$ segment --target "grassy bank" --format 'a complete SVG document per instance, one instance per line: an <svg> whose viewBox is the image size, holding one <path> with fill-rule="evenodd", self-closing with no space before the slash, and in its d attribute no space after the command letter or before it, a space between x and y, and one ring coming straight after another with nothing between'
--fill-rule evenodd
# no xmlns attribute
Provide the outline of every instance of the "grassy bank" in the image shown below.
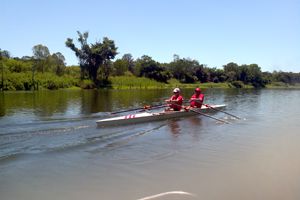
<svg viewBox="0 0 300 200"><path fill-rule="evenodd" d="M112 84L111 85L112 89L154 89L173 88L177 87L182 88L193 88L197 87L206 88L229 88L234 87L230 84L226 83L201 83L187 84L181 83L177 80L176 79L172 79L167 83L162 83L146 78L142 77L136 78L138 77L123 76L120 76L116 77L111 77L110 80Z"/></svg>
<svg viewBox="0 0 300 200"><path fill-rule="evenodd" d="M95 84L90 80L82 80L73 77L69 75L60 76L56 76L50 73L37 73L35 76L35 80L33 84L31 73L8 73L4 80L4 90L31 90L35 87L40 90L47 89L53 90L54 89L89 89L96 88ZM176 79L172 79L165 83L158 82L144 77L126 76L116 76L108 78L111 83L107 88L116 89L156 89L173 88L177 87L182 88L194 88L198 87L203 88L253 88L253 85L245 85L240 81L236 81L232 83L224 82L226 83L201 83L187 84L181 83ZM279 88L300 89L300 84L288 84L281 82L274 82L265 86L268 88Z"/></svg>
<svg viewBox="0 0 300 200"><path fill-rule="evenodd" d="M238 82L237 80L238 84L230 83L227 82L223 83L215 83L211 82L207 83L199 83L199 82L191 84L180 83L177 79L172 79L167 82L169 83L161 83L147 78L141 77L140 78L131 76L118 76L116 77L111 77L110 80L112 84L111 83L111 88L114 89L152 89L173 88L177 87L182 88L193 88L197 87L206 88L239 88L237 87L244 88L255 88L251 85L246 85L239 81ZM281 82L274 82L274 83L266 85L266 88L283 88L300 89L300 84L293 84L295 85L288 84Z"/></svg>
<svg viewBox="0 0 300 200"><path fill-rule="evenodd" d="M300 83L294 84L288 84L281 82L274 82L265 86L267 87L265 88L279 88L277 89L283 88L298 89L300 89Z"/></svg>

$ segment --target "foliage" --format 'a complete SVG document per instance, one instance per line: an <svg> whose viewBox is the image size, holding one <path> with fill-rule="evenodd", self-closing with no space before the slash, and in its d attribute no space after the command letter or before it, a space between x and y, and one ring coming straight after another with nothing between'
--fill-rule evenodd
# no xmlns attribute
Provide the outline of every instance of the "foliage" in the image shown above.
<svg viewBox="0 0 300 200"><path fill-rule="evenodd" d="M63 75L65 68L65 57L59 52L56 53L52 54L52 56L50 58L51 64L53 67L52 66L53 70L53 71L56 75L61 76Z"/></svg>
<svg viewBox="0 0 300 200"><path fill-rule="evenodd" d="M149 79L144 77L124 76L118 76L114 77L111 77L110 79L112 84L112 88L117 89L142 89L159 88L163 88L168 87L166 84L158 82L154 80Z"/></svg>
<svg viewBox="0 0 300 200"><path fill-rule="evenodd" d="M124 60L120 59L118 59L114 62L113 67L113 75L120 76L124 75L125 73L128 69L128 63Z"/></svg>
<svg viewBox="0 0 300 200"><path fill-rule="evenodd" d="M40 44L39 45L35 45L32 49L34 57L34 58L36 61L35 69L44 73L45 69L47 66L47 59L49 58L50 54L48 47L44 46Z"/></svg>
<svg viewBox="0 0 300 200"><path fill-rule="evenodd" d="M156 80L157 81L166 83L168 79L170 79L171 78L170 73L165 70L164 67L160 66L159 63L154 61L151 57L145 55L136 61L135 66L135 74L140 77L145 77Z"/></svg>
<svg viewBox="0 0 300 200"><path fill-rule="evenodd" d="M134 72L134 68L135 64L131 54L124 54L122 58L123 59L118 59L113 63L113 67L112 74L114 76L121 76L125 74L128 71L133 74Z"/></svg>
<svg viewBox="0 0 300 200"><path fill-rule="evenodd" d="M231 84L233 86L236 88L244 88L244 83L241 81L232 81Z"/></svg>
<svg viewBox="0 0 300 200"><path fill-rule="evenodd" d="M72 39L67 38L66 45L74 51L80 62L80 66L65 66L65 57L59 52L51 54L48 48L40 44L33 47L33 56L23 56L21 59L16 57L12 58L9 51L0 49L1 90L21 90L44 89L54 89L76 87L80 87L84 89L90 89L98 87L129 88L154 88L177 87L185 88L188 87L197 87L201 82L201 87L229 87L244 88L253 87L258 88L267 86L270 87L280 87L299 88L300 82L300 73L284 72L280 71L268 72L262 72L260 67L256 64L245 64L241 65L231 62L223 66L223 69L215 68L210 68L196 60L188 58L181 58L175 54L173 61L169 63L158 63L149 56L145 55L135 60L133 59L131 54L124 54L122 58L112 61L117 53L114 41L104 38L102 42L97 42L94 44L87 44L88 32L82 34L78 31L80 48L74 46Z"/></svg>
<svg viewBox="0 0 300 200"><path fill-rule="evenodd" d="M81 69L81 79L84 79L86 71L88 73L88 77L94 81L94 83L97 83L97 78L98 70L101 66L103 69L102 71L104 79L108 80L109 72L109 66L108 62L116 56L117 52L117 47L115 47L114 41L109 39L106 37L103 38L103 42L97 42L94 44L89 45L87 42L88 32L83 33L83 34L77 31L78 35L78 41L82 47L79 48L75 47L72 39L68 38L65 44L68 47L76 53L74 54L78 57Z"/></svg>
<svg viewBox="0 0 300 200"><path fill-rule="evenodd" d="M131 54L127 53L128 54L124 54L122 58L122 60L126 62L127 63L126 67L127 65L127 70L131 72L132 73L134 73L134 60Z"/></svg>
<svg viewBox="0 0 300 200"><path fill-rule="evenodd" d="M0 49L0 60L3 58L10 58L10 52L6 50L1 50L1 47Z"/></svg>
<svg viewBox="0 0 300 200"><path fill-rule="evenodd" d="M92 89L96 88L96 86L92 80L84 79L86 80L81 80L79 84L80 88L85 89Z"/></svg>
<svg viewBox="0 0 300 200"><path fill-rule="evenodd" d="M203 73L207 74L208 79L209 80L205 82L213 82L215 83L224 82L226 79L227 78L224 72L224 70L215 68L205 68L205 72Z"/></svg>
<svg viewBox="0 0 300 200"><path fill-rule="evenodd" d="M203 66L200 66L198 61L189 59L184 59L186 58L180 59L180 57L178 55L174 55L174 59L168 66L168 70L172 73L173 77L177 79L181 82L184 83L194 83L198 78L195 73L198 69L198 73L199 77L203 74L201 74Z"/></svg>
<svg viewBox="0 0 300 200"><path fill-rule="evenodd" d="M300 73L284 72L278 71L280 72L274 71L273 73L274 81L275 81L291 84L300 83Z"/></svg>
<svg viewBox="0 0 300 200"><path fill-rule="evenodd" d="M250 84L257 88L260 87L265 87L265 86L268 82L268 80L264 79L263 75L260 68L257 64L243 65L239 66L235 63L227 63L229 64L223 66L224 70L224 79L227 75L227 80L235 85L239 87L240 83L235 81L241 81L245 84Z"/></svg>
<svg viewBox="0 0 300 200"><path fill-rule="evenodd" d="M30 72L26 72L16 73L6 72L4 81L4 85L3 90L32 90L35 84L37 85L38 89L51 89L68 88L74 86L79 86L79 80L67 75L62 76L58 76L52 73L37 73L36 76L35 80L33 83L32 77L32 73Z"/></svg>
<svg viewBox="0 0 300 200"><path fill-rule="evenodd" d="M10 72L13 72L18 73L23 72L28 72L32 70L33 62L31 61L25 61L13 59L8 59L4 62L6 67Z"/></svg>
<svg viewBox="0 0 300 200"><path fill-rule="evenodd" d="M49 89L68 88L75 85L77 86L79 85L78 82L80 80L77 80L71 77L66 75L64 76L56 76L55 74L51 73L43 73L45 74L40 73L36 75L36 81L40 87Z"/></svg>
<svg viewBox="0 0 300 200"><path fill-rule="evenodd" d="M68 75L77 79L80 79L80 67L78 66L69 66L65 68L64 73L66 75Z"/></svg>

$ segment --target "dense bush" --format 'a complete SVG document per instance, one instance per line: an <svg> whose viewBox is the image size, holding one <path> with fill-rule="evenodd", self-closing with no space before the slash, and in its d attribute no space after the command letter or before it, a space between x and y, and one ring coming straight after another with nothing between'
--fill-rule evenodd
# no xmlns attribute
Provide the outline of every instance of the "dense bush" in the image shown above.
<svg viewBox="0 0 300 200"><path fill-rule="evenodd" d="M40 89L44 88L48 89L52 89L67 88L74 86L79 86L79 79L74 79L73 77L65 75L66 76L56 76L55 74L49 73L43 73L45 74L39 73L35 74L34 78L34 82L33 79L31 71L26 73L6 73L4 79L3 90L23 90Z"/></svg>
<svg viewBox="0 0 300 200"><path fill-rule="evenodd" d="M230 85L232 85L236 88L243 88L244 87L244 83L241 81L234 81L230 83L232 84Z"/></svg>
<svg viewBox="0 0 300 200"><path fill-rule="evenodd" d="M4 78L3 90L30 90L32 84L32 80L30 74L28 73L7 73L6 76L7 74L6 78Z"/></svg>
<svg viewBox="0 0 300 200"><path fill-rule="evenodd" d="M81 80L79 83L80 88L85 89L92 89L96 88L96 87L95 83L91 80L85 79L87 80Z"/></svg>

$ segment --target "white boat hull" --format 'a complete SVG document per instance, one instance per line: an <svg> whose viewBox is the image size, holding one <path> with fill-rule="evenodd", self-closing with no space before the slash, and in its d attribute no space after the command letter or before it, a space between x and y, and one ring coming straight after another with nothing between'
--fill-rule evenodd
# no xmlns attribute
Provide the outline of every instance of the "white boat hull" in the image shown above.
<svg viewBox="0 0 300 200"><path fill-rule="evenodd" d="M206 113L215 112L216 110L209 108L203 105L201 109L194 109L196 108L192 109L196 111L198 112L189 111L181 110L183 111L166 111L153 113L149 112L138 113L122 116L109 118L96 121L98 127L113 126L125 125L129 124L142 123L146 122L164 120L174 118L186 117L189 116L198 115L198 113L196 112ZM210 105L212 108L221 109L226 107L226 105Z"/></svg>

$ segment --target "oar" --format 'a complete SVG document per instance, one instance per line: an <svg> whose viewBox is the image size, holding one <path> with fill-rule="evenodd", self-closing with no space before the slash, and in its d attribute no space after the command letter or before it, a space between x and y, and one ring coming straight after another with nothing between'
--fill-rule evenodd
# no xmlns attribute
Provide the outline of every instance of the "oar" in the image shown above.
<svg viewBox="0 0 300 200"><path fill-rule="evenodd" d="M227 124L231 124L229 122L221 119L216 118L206 114L199 111L197 111L193 109L188 109L191 111L197 113L201 115L204 115L205 116L216 120Z"/></svg>
<svg viewBox="0 0 300 200"><path fill-rule="evenodd" d="M202 104L209 108L217 111L222 112L233 117L237 119L241 119L241 118L235 115L229 113L221 110L213 107L207 104Z"/></svg>
<svg viewBox="0 0 300 200"><path fill-rule="evenodd" d="M194 109L191 108L188 110L199 114L210 118L213 119L214 119L221 122L228 124L230 124L230 122L216 118L206 114L199 111L194 110ZM174 103L170 103L178 106L182 106L181 105Z"/></svg>
<svg viewBox="0 0 300 200"><path fill-rule="evenodd" d="M168 105L160 104L158 105L151 106L147 105L146 105L143 107L130 109L118 111L112 112L109 114L116 114L126 112L128 112L140 110L152 109L155 108L165 107Z"/></svg>

